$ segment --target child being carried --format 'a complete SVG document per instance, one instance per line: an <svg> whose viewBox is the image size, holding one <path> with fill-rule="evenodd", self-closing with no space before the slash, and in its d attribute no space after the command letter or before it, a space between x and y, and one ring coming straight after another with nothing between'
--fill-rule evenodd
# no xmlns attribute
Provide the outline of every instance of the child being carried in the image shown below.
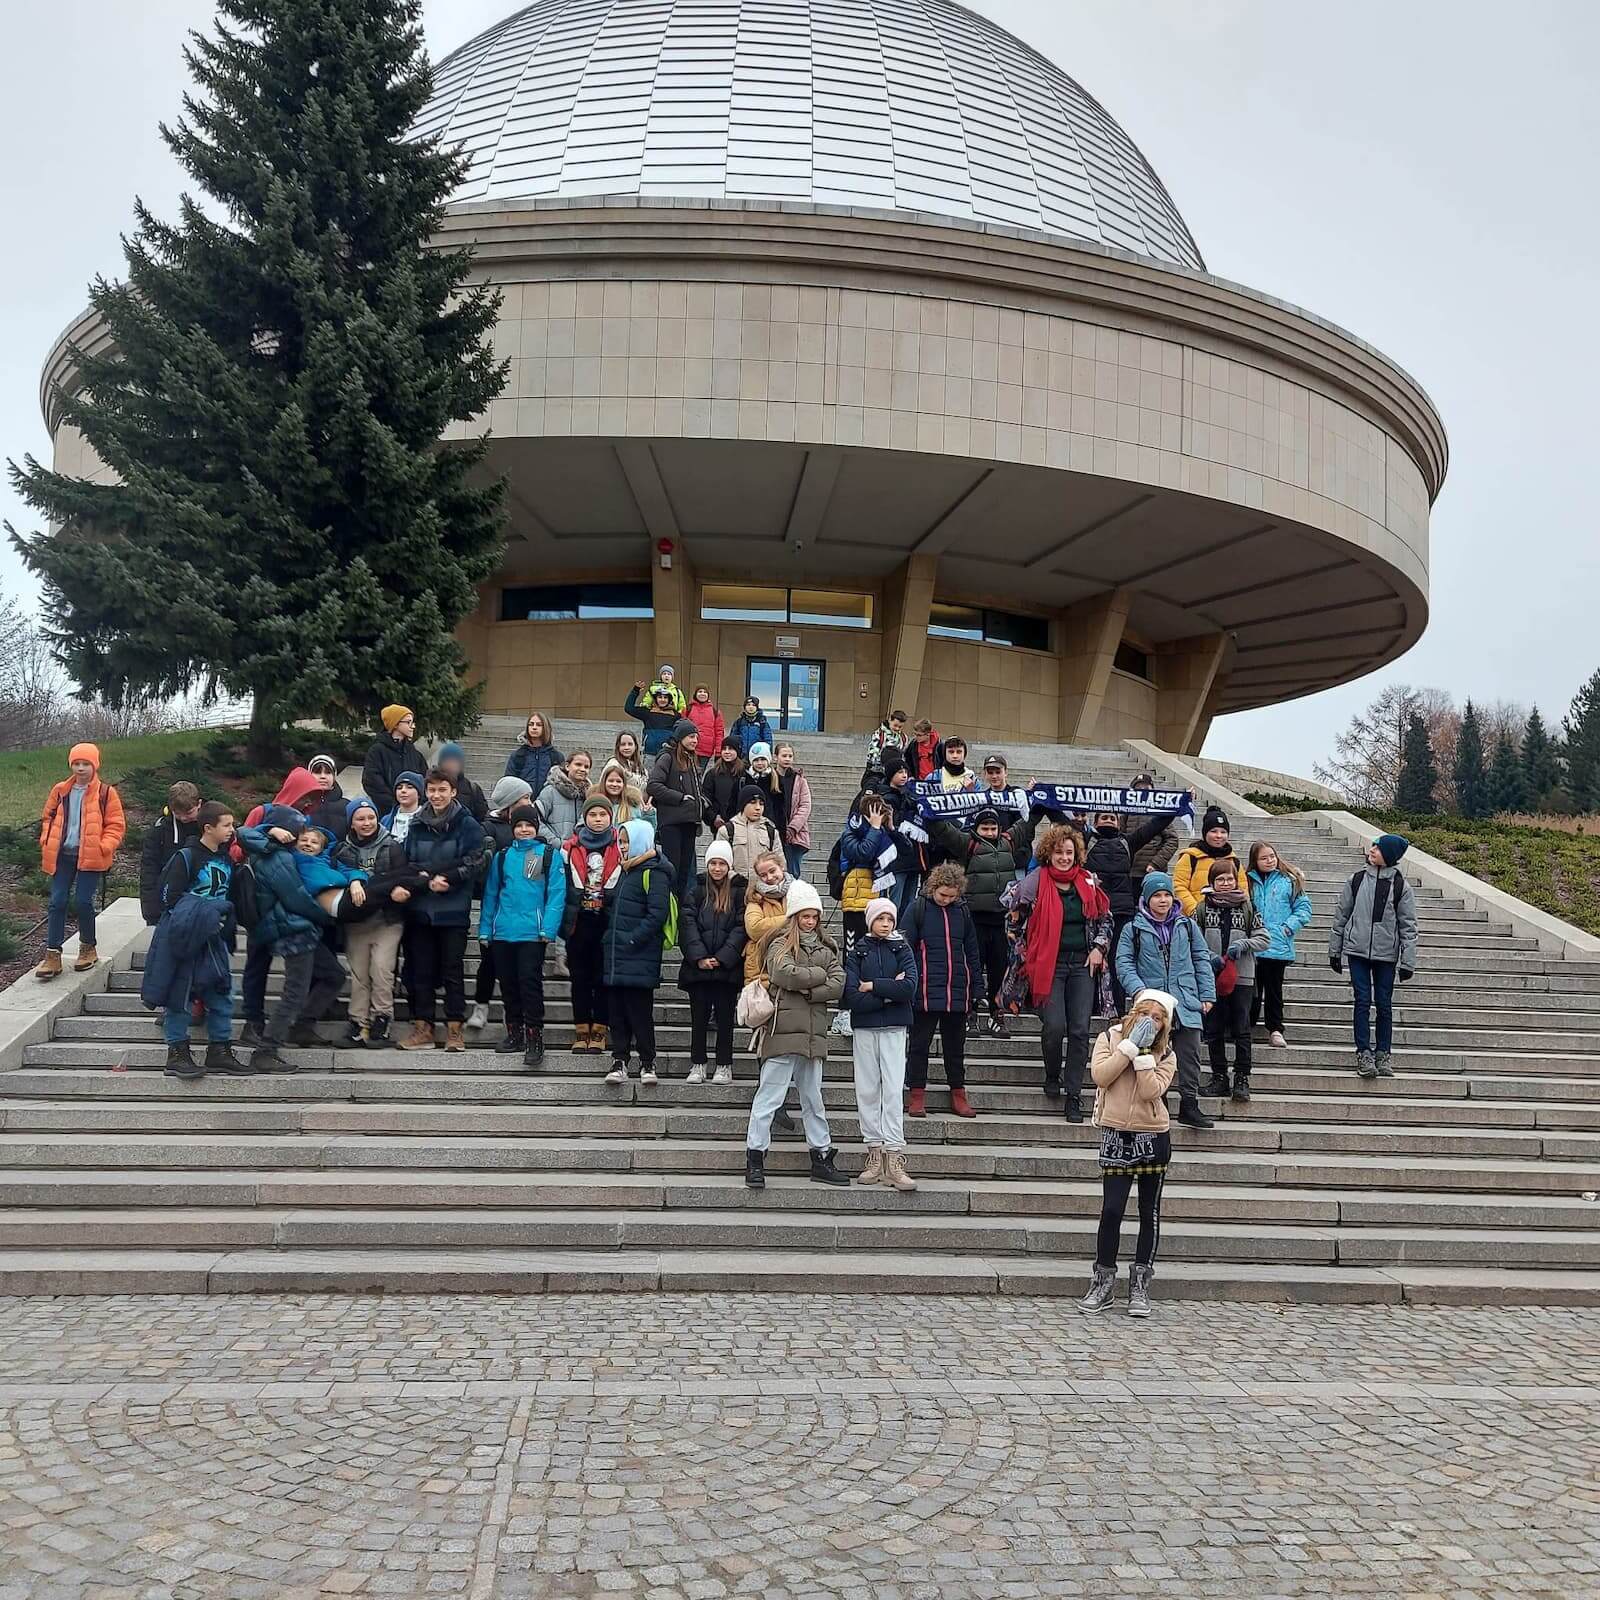
<svg viewBox="0 0 1600 1600"><path fill-rule="evenodd" d="M295 863L303 885L325 911L341 923L364 920L382 903L379 896L368 892L366 872L358 868L338 865L331 858L330 852L333 841L318 825L307 823L295 843Z"/></svg>

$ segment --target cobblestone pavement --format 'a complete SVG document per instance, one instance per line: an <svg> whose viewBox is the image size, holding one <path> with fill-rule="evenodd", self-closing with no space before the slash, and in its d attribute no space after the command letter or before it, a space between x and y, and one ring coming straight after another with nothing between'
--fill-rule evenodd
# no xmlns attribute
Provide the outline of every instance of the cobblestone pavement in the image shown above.
<svg viewBox="0 0 1600 1600"><path fill-rule="evenodd" d="M1146 1325L1115 1314L1087 1322L1058 1300L763 1296L95 1298L0 1301L0 1600L303 1600L330 1595L708 1599L736 1595L904 1600L1157 1595L1463 1597L1600 1596L1600 1312L1167 1305Z"/></svg>

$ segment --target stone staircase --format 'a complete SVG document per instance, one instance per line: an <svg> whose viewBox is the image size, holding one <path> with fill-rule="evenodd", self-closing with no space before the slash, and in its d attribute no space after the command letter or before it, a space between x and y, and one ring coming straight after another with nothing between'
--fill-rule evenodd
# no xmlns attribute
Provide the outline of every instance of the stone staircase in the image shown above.
<svg viewBox="0 0 1600 1600"><path fill-rule="evenodd" d="M157 1023L138 1001L138 956L0 1081L0 1291L18 1293L288 1290L795 1289L1080 1293L1100 1202L1092 1128L1067 1124L1041 1096L1036 1022L1025 1018L1010 1041L970 1040L969 1077L978 1120L951 1116L935 1060L928 1118L907 1125L918 1194L810 1186L801 1138L776 1140L763 1195L742 1187L743 1134L756 1069L742 1057L733 1086L687 1086L687 1008L671 979L656 996L662 1046L674 1073L654 1089L603 1084L604 1061L572 1055L566 983L549 981L548 1062L533 1075L492 1054L499 1007L480 1047L458 1057L331 1049L297 1051L298 1075L185 1084L164 1077ZM1395 1078L1364 1083L1353 1075L1347 987L1322 956L1334 896L1357 862L1306 817L1258 824L1308 876L1317 909L1288 988L1288 1049L1257 1045L1252 1103L1210 1105L1220 1122L1207 1134L1175 1127L1157 1286L1160 1295L1250 1299L1573 1304L1600 1298L1600 1145L1600 965L1551 958L1480 913L1420 888L1420 970L1401 995ZM816 882L856 784L863 740L797 738L817 804L809 876ZM1136 766L1124 753L1009 749L1013 774L1127 781ZM827 1063L826 1096L846 1169L860 1165L849 1058L842 1040ZM468 741L468 770L482 781L499 773L517 730L509 720ZM562 748L609 749L615 725L560 725Z"/></svg>

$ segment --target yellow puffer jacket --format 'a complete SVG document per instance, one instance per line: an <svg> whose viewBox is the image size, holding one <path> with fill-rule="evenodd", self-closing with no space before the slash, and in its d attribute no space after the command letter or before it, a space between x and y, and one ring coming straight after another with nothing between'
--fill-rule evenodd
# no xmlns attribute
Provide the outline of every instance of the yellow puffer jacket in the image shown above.
<svg viewBox="0 0 1600 1600"><path fill-rule="evenodd" d="M864 912L871 901L878 897L873 890L873 872L866 867L855 867L846 872L843 881L840 903L841 909L848 912Z"/></svg>
<svg viewBox="0 0 1600 1600"><path fill-rule="evenodd" d="M1203 843L1196 843L1185 848L1173 861L1171 871L1175 895L1185 915L1194 916L1203 892L1207 887L1217 861L1226 859L1234 861L1241 885L1244 881L1244 865L1233 852L1231 845L1221 856L1213 855Z"/></svg>
<svg viewBox="0 0 1600 1600"><path fill-rule="evenodd" d="M755 894L747 900L744 913L744 924L748 939L744 954L744 981L748 983L765 972L763 962L766 951L761 942L762 936L771 931L782 927L785 921L784 897Z"/></svg>

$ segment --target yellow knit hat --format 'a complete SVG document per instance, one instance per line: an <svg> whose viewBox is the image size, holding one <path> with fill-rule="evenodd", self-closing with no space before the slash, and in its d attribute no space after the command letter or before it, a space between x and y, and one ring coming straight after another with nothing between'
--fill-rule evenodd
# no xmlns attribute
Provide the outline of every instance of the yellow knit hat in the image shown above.
<svg viewBox="0 0 1600 1600"><path fill-rule="evenodd" d="M382 724L386 732L392 734L400 722L406 718L413 715L411 708L398 705L389 705L382 708L380 715Z"/></svg>

